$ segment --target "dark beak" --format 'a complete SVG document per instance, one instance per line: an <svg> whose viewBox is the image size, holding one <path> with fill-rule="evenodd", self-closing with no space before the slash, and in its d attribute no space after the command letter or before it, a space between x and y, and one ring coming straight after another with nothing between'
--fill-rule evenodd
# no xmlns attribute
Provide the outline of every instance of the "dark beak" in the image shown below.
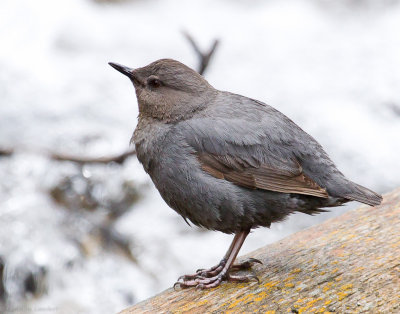
<svg viewBox="0 0 400 314"><path fill-rule="evenodd" d="M109 62L108 64L118 71L127 76L130 78L132 77L134 69L118 64L117 63Z"/></svg>

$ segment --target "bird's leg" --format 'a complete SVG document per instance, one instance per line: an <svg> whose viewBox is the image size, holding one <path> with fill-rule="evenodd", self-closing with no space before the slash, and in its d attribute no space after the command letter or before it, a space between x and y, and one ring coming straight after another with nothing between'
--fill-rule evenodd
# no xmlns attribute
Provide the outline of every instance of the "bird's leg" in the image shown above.
<svg viewBox="0 0 400 314"><path fill-rule="evenodd" d="M239 233L237 233L234 238L228 250L225 255L220 262L216 265L208 269L198 269L195 274L185 275L181 276L178 278L178 282L181 280L185 281L198 278L201 277L212 277L220 271L225 265L227 261L229 256L232 252L235 243L238 241Z"/></svg>
<svg viewBox="0 0 400 314"><path fill-rule="evenodd" d="M245 269L251 267L253 263L262 263L258 260L254 259L250 259L237 265L232 265L243 243L249 232L249 230L237 232L226 254L219 264L207 270L199 270L194 274L181 276L175 284L174 287L179 285L182 288L197 287L202 289L216 287L225 279L231 281L247 282L253 279L258 281L257 277L253 275L243 276L233 276L229 274L229 270L236 270Z"/></svg>
<svg viewBox="0 0 400 314"><path fill-rule="evenodd" d="M225 265L229 257L232 252L234 245L239 239L239 233L237 233L234 238L228 250L222 260L216 265L208 269L198 269L195 274L188 275L184 275L178 278L178 281L182 280L185 281L194 279L199 278L207 278L212 277L218 274L222 269ZM231 271L235 271L247 269L251 268L254 263L258 263L262 264L262 262L254 258L250 258L246 260L237 264L232 265L230 269Z"/></svg>

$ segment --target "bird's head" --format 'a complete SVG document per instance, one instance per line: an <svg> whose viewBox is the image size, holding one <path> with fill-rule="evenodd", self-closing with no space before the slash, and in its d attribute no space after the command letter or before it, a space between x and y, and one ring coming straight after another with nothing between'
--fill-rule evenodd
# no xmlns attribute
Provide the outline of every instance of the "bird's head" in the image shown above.
<svg viewBox="0 0 400 314"><path fill-rule="evenodd" d="M170 59L161 59L141 68L134 69L115 63L109 63L112 67L130 78L135 88L139 107L139 113L141 115L168 122L189 118L192 113L204 107L208 99L215 93L215 89L199 74L185 65L177 61Z"/></svg>

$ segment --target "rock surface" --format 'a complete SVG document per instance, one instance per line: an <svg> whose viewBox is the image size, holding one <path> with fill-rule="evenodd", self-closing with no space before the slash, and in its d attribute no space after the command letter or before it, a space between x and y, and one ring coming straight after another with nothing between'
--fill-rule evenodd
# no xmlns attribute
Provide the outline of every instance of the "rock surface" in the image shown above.
<svg viewBox="0 0 400 314"><path fill-rule="evenodd" d="M322 313L326 312L355 313L371 312L400 313L400 188L384 196L383 204L375 208L364 206L318 225L297 233L278 242L259 249L247 255L261 260L265 264L255 266L252 271L259 277L261 284L251 283L244 284L224 283L219 287L204 291L193 289L175 291L171 288L154 297L137 304L121 312L125 314L140 313L223 313L252 312L275 313L291 312L296 313Z"/></svg>

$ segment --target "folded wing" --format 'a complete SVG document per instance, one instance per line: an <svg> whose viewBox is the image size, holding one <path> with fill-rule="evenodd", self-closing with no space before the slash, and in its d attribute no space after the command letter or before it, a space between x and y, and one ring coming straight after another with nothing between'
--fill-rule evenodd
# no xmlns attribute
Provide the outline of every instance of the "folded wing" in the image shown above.
<svg viewBox="0 0 400 314"><path fill-rule="evenodd" d="M235 119L204 119L186 121L185 139L193 148L203 170L214 177L225 180L246 188L266 190L285 193L293 193L325 198L329 196L326 190L320 186L303 172L302 168L291 151L288 143L276 143L273 138L268 137L256 123L242 128Z"/></svg>

